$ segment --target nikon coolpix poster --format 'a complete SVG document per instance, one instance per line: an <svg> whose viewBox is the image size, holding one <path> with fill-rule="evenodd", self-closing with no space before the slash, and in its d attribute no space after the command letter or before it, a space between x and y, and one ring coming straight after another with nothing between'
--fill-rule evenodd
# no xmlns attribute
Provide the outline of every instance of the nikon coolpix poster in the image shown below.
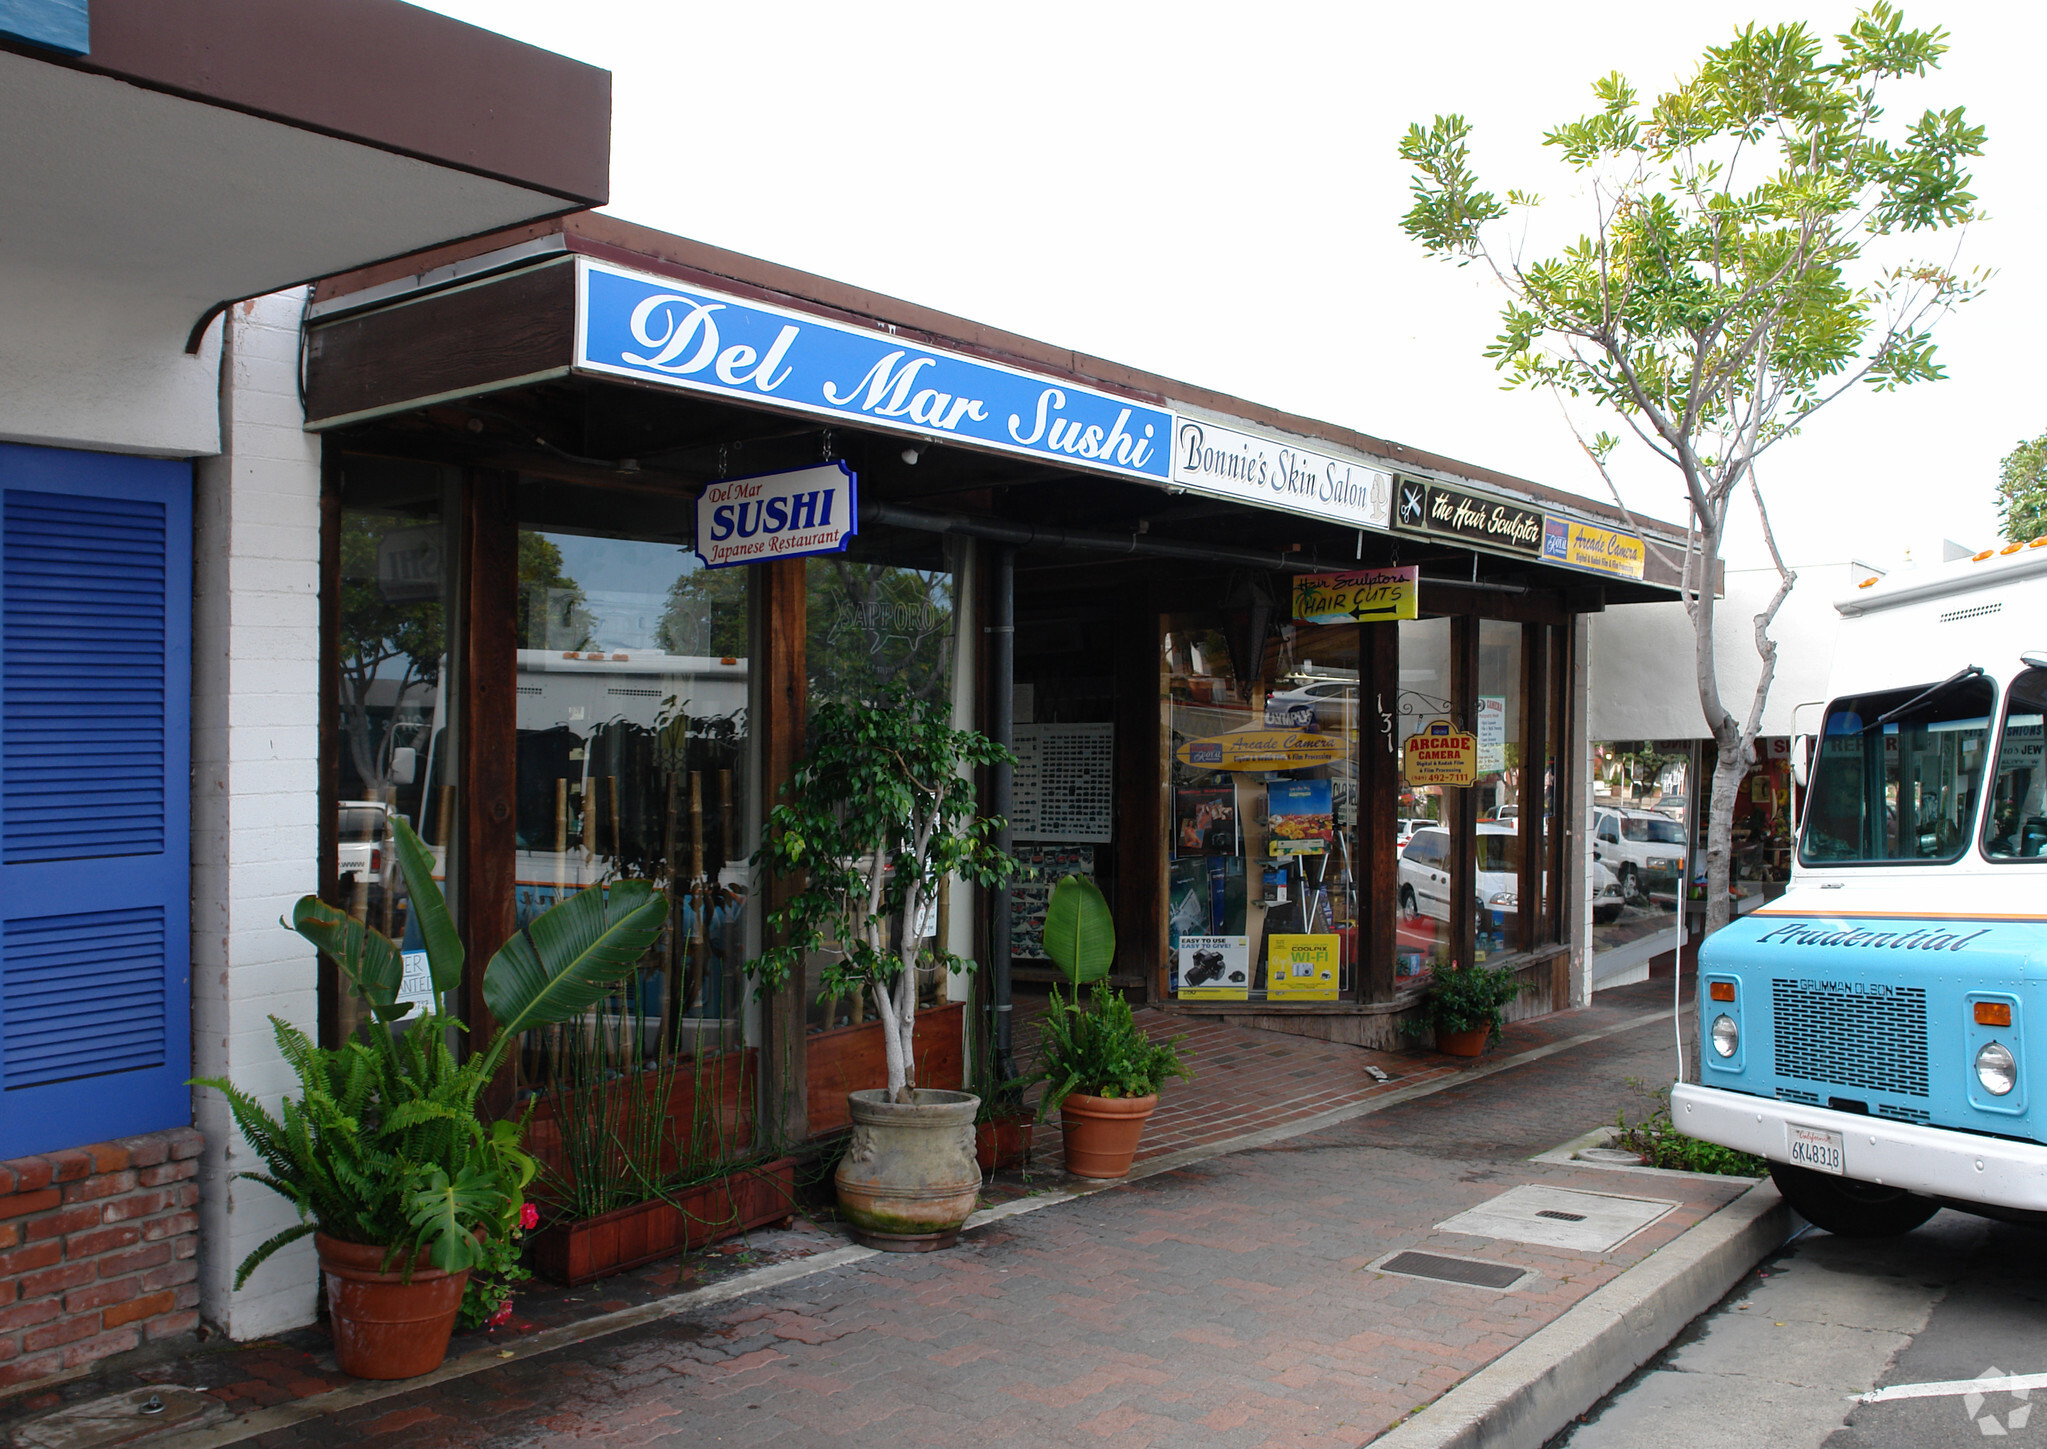
<svg viewBox="0 0 2047 1449"><path fill-rule="evenodd" d="M1333 934L1274 934L1268 938L1267 1000L1333 1000L1337 997L1341 938Z"/></svg>
<svg viewBox="0 0 2047 1449"><path fill-rule="evenodd" d="M1250 973L1248 935L1181 935L1178 940L1174 963L1179 999L1221 999L1244 1000L1248 998Z"/></svg>

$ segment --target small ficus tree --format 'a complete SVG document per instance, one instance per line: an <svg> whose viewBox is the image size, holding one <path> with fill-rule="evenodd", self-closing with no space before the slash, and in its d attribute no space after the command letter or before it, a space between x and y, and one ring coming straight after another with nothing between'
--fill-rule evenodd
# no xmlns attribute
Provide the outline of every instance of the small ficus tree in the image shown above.
<svg viewBox="0 0 2047 1449"><path fill-rule="evenodd" d="M1694 628L1698 699L1716 747L1706 850L1708 931L1726 923L1733 797L1748 766L1774 669L1775 646L1766 632L1795 580L1770 533L1756 463L1818 410L1862 383L1880 392L1942 377L1930 331L1944 314L1976 293L1982 278L1908 255L1900 238L1916 233L1946 244L1975 214L1966 161L1981 153L1985 133L1956 109L1891 123L1879 95L1936 67L1946 49L1944 32L1906 29L1897 10L1881 2L1859 14L1832 54L1803 24L1743 28L1726 44L1709 48L1689 80L1647 102L1617 72L1593 84L1598 108L1543 135L1581 178L1589 229L1555 255L1530 261L1495 233L1509 206L1480 185L1470 166L1467 122L1452 114L1410 128L1399 151L1415 170L1404 230L1433 255L1487 264L1507 294L1500 334L1487 350L1513 386L1546 387L1562 400L1589 399L1680 474L1691 518L1682 589ZM1752 498L1781 586L1751 625L1762 668L1755 693L1739 715L1723 701L1714 652L1715 571L1733 504ZM1617 435L1578 432L1579 441L1608 484ZM1533 209L1538 198L1509 191L1506 203Z"/></svg>
<svg viewBox="0 0 2047 1449"><path fill-rule="evenodd" d="M915 1085L913 1041L921 920L934 909L941 882L950 875L984 888L1003 888L1017 871L1017 863L994 844L999 820L977 813L972 769L1015 760L1008 750L975 732L951 728L949 700L918 700L902 685L891 685L875 703L828 701L814 713L814 744L772 813L756 862L798 887L768 918L776 943L750 967L762 994L781 986L813 954L833 949L839 956L821 969L821 985L829 995L868 992L880 1019L891 1101L910 1102ZM943 950L931 954L951 972L972 964Z"/></svg>

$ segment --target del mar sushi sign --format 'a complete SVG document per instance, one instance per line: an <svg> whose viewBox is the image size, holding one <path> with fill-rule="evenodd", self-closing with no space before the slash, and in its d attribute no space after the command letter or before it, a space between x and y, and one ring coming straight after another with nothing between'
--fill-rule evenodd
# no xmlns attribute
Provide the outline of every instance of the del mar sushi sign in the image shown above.
<svg viewBox="0 0 2047 1449"><path fill-rule="evenodd" d="M579 257L576 369L721 396L729 400L882 426L911 435L1048 459L1067 466L1164 482L1168 476L1172 415L1162 409L941 349L919 346L895 334L748 300Z"/></svg>

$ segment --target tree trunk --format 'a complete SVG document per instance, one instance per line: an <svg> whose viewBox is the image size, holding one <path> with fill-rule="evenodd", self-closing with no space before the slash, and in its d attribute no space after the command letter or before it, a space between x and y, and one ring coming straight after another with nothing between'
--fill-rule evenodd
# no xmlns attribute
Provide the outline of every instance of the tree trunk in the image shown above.
<svg viewBox="0 0 2047 1449"><path fill-rule="evenodd" d="M1737 791L1748 768L1748 749L1744 748L1739 726L1730 718L1724 718L1717 734L1707 822L1705 922L1702 935L1710 935L1730 922L1733 904L1730 896L1732 819Z"/></svg>

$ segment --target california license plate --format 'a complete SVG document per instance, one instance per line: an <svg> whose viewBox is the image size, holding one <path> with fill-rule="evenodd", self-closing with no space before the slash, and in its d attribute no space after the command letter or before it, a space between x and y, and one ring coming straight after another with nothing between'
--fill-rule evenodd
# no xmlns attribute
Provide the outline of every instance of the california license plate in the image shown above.
<svg viewBox="0 0 2047 1449"><path fill-rule="evenodd" d="M1831 1175L1845 1175L1845 1140L1842 1133L1787 1124L1787 1144L1789 1161L1792 1165Z"/></svg>

